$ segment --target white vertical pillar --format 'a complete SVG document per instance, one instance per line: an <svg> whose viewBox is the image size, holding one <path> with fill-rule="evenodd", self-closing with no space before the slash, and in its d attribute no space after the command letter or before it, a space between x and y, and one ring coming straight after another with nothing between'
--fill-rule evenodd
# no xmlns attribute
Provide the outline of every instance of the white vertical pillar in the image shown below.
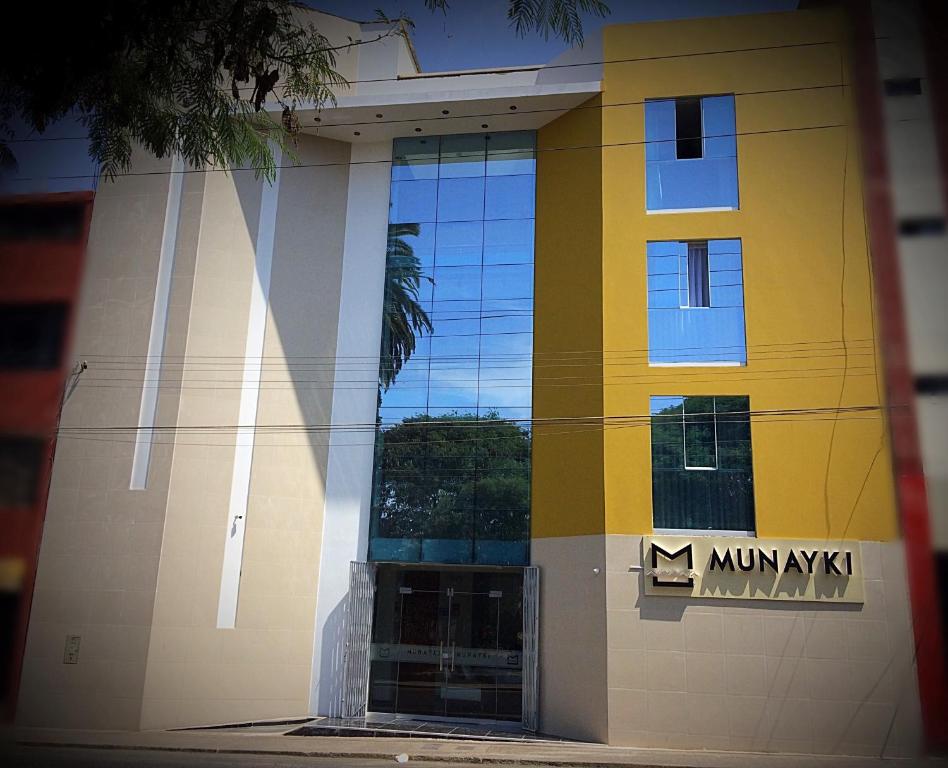
<svg viewBox="0 0 948 768"><path fill-rule="evenodd" d="M380 346L392 147L391 142L352 145L349 179L331 425L375 424L378 392L372 387L359 388L345 383L353 378L351 363L358 362L360 371L377 371ZM310 701L311 714L340 715L345 665L345 632L344 617L349 576L349 563L366 558L372 486L374 428L354 431L333 429L330 437L316 615Z"/></svg>
<svg viewBox="0 0 948 768"><path fill-rule="evenodd" d="M183 157L175 154L171 163L166 209L160 251L147 355L145 362L139 417L129 486L130 490L141 490L146 488L159 389L158 385L161 373L163 353L179 218L184 168Z"/></svg>
<svg viewBox="0 0 948 768"><path fill-rule="evenodd" d="M281 150L272 142L270 146L277 167L274 182L264 184L261 198L252 281L235 451L217 620L217 628L231 628L235 627L242 560L257 411L266 325L280 181Z"/></svg>

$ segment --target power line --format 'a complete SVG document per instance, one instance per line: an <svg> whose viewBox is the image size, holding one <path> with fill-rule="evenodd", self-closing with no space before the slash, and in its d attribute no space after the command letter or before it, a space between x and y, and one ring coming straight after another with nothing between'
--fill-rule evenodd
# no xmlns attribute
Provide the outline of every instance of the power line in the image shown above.
<svg viewBox="0 0 948 768"><path fill-rule="evenodd" d="M709 345L694 352L687 351L690 347L654 348L635 354L624 354L619 357L603 358L599 356L582 358L573 356L560 359L541 358L536 361L530 353L484 354L479 358L475 355L435 355L413 354L408 360L429 360L436 363L449 363L443 368L466 367L464 363L489 362L494 366L502 363L529 364L533 359L533 368L601 365L605 366L630 365L657 355L675 355L687 358L718 354L735 354L746 350L743 345ZM330 358L320 358L268 356L265 362L262 358L234 359L219 361L201 358L192 363L181 360L162 361L161 366L190 371L239 371L246 368L263 369L268 368L323 371L364 369L373 371L380 367L387 370L393 368L380 356L373 358L353 357L351 361L343 356L337 362ZM811 350L788 350L789 355L780 350L758 351L749 356L754 360L806 360L841 356L838 348L819 348ZM146 360L93 360L96 370L111 371L134 371L153 366L159 362ZM856 354L868 355L873 353L873 345L850 350ZM452 338L440 336L424 336L422 340Z"/></svg>
<svg viewBox="0 0 948 768"><path fill-rule="evenodd" d="M180 170L146 171L132 171L113 174L115 178L161 176L176 174L196 174L250 172L261 172L264 168L187 168ZM684 137L694 139L766 135L849 127L847 123L832 123L808 126L715 134L711 136ZM581 145L562 147L536 147L533 153L550 152L583 151L661 143L666 143L673 140L638 140L632 141ZM306 163L273 166L274 169L287 170L309 168L347 167L362 165L392 164L392 159L386 159L354 161L350 159L344 162ZM9 181L74 180L92 178L98 178L99 174L77 174L71 175L32 177L12 177Z"/></svg>
<svg viewBox="0 0 948 768"><path fill-rule="evenodd" d="M137 425L60 426L56 434L99 432L136 433L140 431L186 433L213 433L251 431L257 434L269 434L291 432L345 432L375 430L379 425L375 422L356 422L344 424L316 423L306 424L222 425L156 425L148 428ZM640 422L649 423L655 414L628 414L604 416L574 416L503 418L488 419L484 418L459 419L448 422L432 419L409 422L412 426L449 428L456 427L469 427L487 429L501 425L517 424L530 426L623 424ZM887 410L887 406L875 405L854 405L852 406L772 409L739 411L727 411L726 416L766 417L831 416L841 413L872 413ZM685 414L689 416L722 416L720 412L698 412Z"/></svg>
<svg viewBox="0 0 948 768"><path fill-rule="evenodd" d="M105 359L109 360L146 359L178 360L189 359L232 359L236 361L267 359L283 360L288 359L321 359L332 361L339 359L356 359L377 360L379 355L349 356L325 355L321 356L264 355L258 356L232 355L197 355L193 354L179 355L139 355L117 354L102 355L91 353L78 356L92 361ZM579 355L618 355L625 356L629 353L647 352L654 348L647 347L604 349L570 349L547 352L532 352L532 358L558 356L573 358ZM841 339L826 339L824 340L807 340L736 345L714 345L714 349L738 348L757 349L769 349L775 347L802 347L819 346L842 347ZM692 350L706 350L706 346L661 347L661 351ZM875 339L867 337L845 340L849 344L863 344L874 345ZM457 355L447 355L442 357L453 359L466 357ZM805 351L790 348L788 352ZM413 355L413 357L430 357L423 355ZM467 357L477 359L477 355ZM511 353L519 356L521 353ZM429 356L437 358L442 356Z"/></svg>
<svg viewBox="0 0 948 768"><path fill-rule="evenodd" d="M467 381L478 381L482 384L492 381L522 381L549 382L592 378L598 381L613 379L644 378L654 380L661 375L662 366L652 366L647 372L562 375L537 375L531 367L529 375L507 378L494 376L482 377L483 368L456 368L440 369L441 373L452 371L471 371L471 376L446 379L439 379L443 383L437 386L448 386ZM335 376L323 378L307 379L296 378L291 371L287 377L272 379L261 379L261 383L321 383L334 385L367 384L377 385L377 377L373 375L365 378L351 378L341 379ZM825 368L813 367L757 368L748 369L745 365L725 365L724 368L747 369L741 372L760 374L777 373L803 373L833 371L842 372L846 366L842 365ZM128 378L108 376L103 378L87 377L83 381L115 382L121 381L139 384L165 381L163 376L148 378ZM227 378L223 377L188 378L188 383L229 383L242 384L243 376ZM674 375L676 379L708 375L704 370L682 371L677 365L667 372ZM526 370L529 366L501 366L489 365L486 370ZM421 382L425 387L430 378L427 374L423 379L407 379L408 383ZM875 369L874 365L847 366L852 370ZM232 370L219 372L226 376L243 371ZM299 374L318 375L319 371L300 371ZM127 373L127 370L116 370L115 373ZM400 386L396 383L399 389L412 387ZM182 372L183 380L188 372ZM193 371L197 373L205 373L208 371Z"/></svg>
<svg viewBox="0 0 948 768"><path fill-rule="evenodd" d="M665 99L641 99L632 101L614 102L599 104L581 104L570 108L556 107L532 109L518 109L515 113L508 110L500 112L478 112L461 114L437 115L426 117L389 119L381 118L369 121L330 123L321 121L313 126L317 131L321 128L357 127L410 123L449 121L465 119L499 117L508 117L512 115L559 113L587 110L600 110L643 105L651 101L660 101ZM847 82L742 91L735 91L726 95L741 96L765 95L851 87ZM36 143L60 141L88 140L88 135L59 137L33 137L7 140L7 144L16 143ZM346 109L346 107L330 107L330 109ZM438 106L438 102L432 102L430 106ZM716 137L726 136L730 134L722 134Z"/></svg>
<svg viewBox="0 0 948 768"><path fill-rule="evenodd" d="M254 436L255 448L297 447L311 449L315 447L373 447L377 442L348 442L340 443L318 442L307 438L308 433L300 433L301 441L290 443L276 443L259 439L264 436L258 434ZM649 423L590 426L577 426L565 431L553 431L544 430L538 434L544 439L551 437L574 436L578 434L600 433L618 430L652 427ZM490 437L482 436L473 438L452 438L444 440L433 440L427 437L421 446L490 442L513 442L523 438L516 436ZM203 442L175 438L170 440L153 439L153 445L234 448L234 442ZM56 438L81 442L113 443L134 445L137 440L103 436L91 436L60 434ZM832 422L837 416L828 415L796 419L794 423L811 423ZM879 424L879 418L875 416L838 416L840 422L866 421ZM770 424L787 423L786 419L774 418L762 418L753 420L753 424ZM515 469L511 472L517 472L522 470ZM383 424L383 435L386 428Z"/></svg>

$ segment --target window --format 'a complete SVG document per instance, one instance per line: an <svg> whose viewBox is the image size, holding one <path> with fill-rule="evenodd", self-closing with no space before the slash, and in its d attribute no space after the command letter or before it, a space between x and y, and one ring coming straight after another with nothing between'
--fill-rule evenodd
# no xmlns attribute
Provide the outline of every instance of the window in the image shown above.
<svg viewBox="0 0 948 768"><path fill-rule="evenodd" d="M733 95L650 100L645 103L646 173L646 205L649 212L703 209L736 209L738 205L737 154L735 104Z"/></svg>
<svg viewBox="0 0 948 768"><path fill-rule="evenodd" d="M687 244L687 260L686 269L688 292L688 302L686 306L692 308L710 308L710 282L708 254L708 244L706 240L702 242L691 242Z"/></svg>
<svg viewBox="0 0 948 768"><path fill-rule="evenodd" d="M0 206L0 241L54 240L58 241L75 240L82 234L86 207L83 203L17 204Z"/></svg>
<svg viewBox="0 0 948 768"><path fill-rule="evenodd" d="M654 365L741 365L746 363L746 353L741 242L738 238L697 241L661 241L648 243L646 249L648 296L649 362Z"/></svg>
<svg viewBox="0 0 948 768"><path fill-rule="evenodd" d="M532 357L535 170L535 133L515 132L395 139L379 384L379 405L368 559L379 561L521 565L529 564Z"/></svg>
<svg viewBox="0 0 948 768"><path fill-rule="evenodd" d="M753 532L755 528L749 398L745 396L657 396L651 398L653 524L655 529Z"/></svg>
<svg viewBox="0 0 948 768"><path fill-rule="evenodd" d="M64 336L67 307L65 303L44 303L40 304L11 304L0 306L0 369L54 369L59 367Z"/></svg>
<svg viewBox="0 0 948 768"><path fill-rule="evenodd" d="M32 504L36 500L45 444L42 440L27 437L9 436L0 436L0 507L24 506Z"/></svg>
<svg viewBox="0 0 948 768"><path fill-rule="evenodd" d="M697 98L682 98L675 100L676 154L678 159L696 159L703 157L702 121L701 114L701 100Z"/></svg>

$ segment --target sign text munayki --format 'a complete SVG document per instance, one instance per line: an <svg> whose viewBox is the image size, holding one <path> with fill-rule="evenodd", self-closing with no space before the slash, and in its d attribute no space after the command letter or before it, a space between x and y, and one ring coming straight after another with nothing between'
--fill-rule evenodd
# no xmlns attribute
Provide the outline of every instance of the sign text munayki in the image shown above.
<svg viewBox="0 0 948 768"><path fill-rule="evenodd" d="M643 558L646 594L717 598L787 600L862 603L863 599L862 573L859 543L848 541L786 540L767 540L739 537L693 536L654 536L643 538Z"/></svg>

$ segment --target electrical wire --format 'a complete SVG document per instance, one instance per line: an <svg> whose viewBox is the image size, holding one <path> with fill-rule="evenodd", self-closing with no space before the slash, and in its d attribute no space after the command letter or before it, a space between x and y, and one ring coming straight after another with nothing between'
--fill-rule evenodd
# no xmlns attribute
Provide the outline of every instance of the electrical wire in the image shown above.
<svg viewBox="0 0 948 768"><path fill-rule="evenodd" d="M257 434L267 434L291 432L344 432L374 430L379 426L376 421L341 424L321 423L300 424L216 425L159 425L144 427L138 425L60 426L56 434L99 432L136 433L140 431L186 433L223 433L250 430ZM487 429L501 425L517 424L534 427L549 425L588 425L636 423L650 423L655 414L629 414L609 416L563 416L549 417L473 418L452 420L447 426L483 428ZM726 415L756 417L775 417L830 416L841 413L869 413L887 410L887 406L873 405L852 405L854 406L770 409L739 411L729 411ZM414 426L437 427L446 428L445 422L434 419L409 422ZM698 412L685 414L692 417L721 415L721 412Z"/></svg>

